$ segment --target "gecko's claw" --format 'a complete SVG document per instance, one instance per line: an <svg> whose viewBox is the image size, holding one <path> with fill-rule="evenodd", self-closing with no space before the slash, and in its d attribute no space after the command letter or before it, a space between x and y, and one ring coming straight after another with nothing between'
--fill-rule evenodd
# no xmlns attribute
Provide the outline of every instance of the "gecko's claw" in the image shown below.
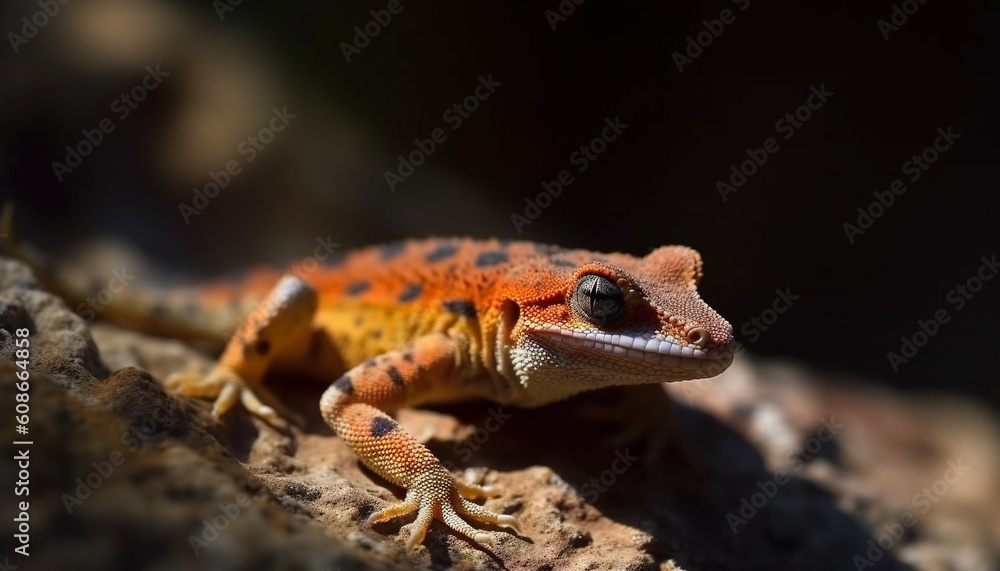
<svg viewBox="0 0 1000 571"><path fill-rule="evenodd" d="M505 514L500 514L498 517L497 525L514 530L514 533L521 534L519 521L513 516Z"/></svg>

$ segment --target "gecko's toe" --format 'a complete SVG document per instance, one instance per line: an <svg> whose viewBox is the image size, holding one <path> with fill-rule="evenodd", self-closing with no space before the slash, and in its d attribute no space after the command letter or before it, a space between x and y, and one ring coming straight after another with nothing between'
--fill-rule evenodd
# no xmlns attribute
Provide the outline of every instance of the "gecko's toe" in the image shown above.
<svg viewBox="0 0 1000 571"><path fill-rule="evenodd" d="M500 496L499 490L496 486L488 485L479 485L463 481L460 479L455 479L455 485L462 497L473 500L483 498L491 498Z"/></svg>
<svg viewBox="0 0 1000 571"><path fill-rule="evenodd" d="M479 505L462 498L457 506L458 512L467 517L480 522L511 529L516 533L521 534L519 521L513 516L505 514L500 514L489 510Z"/></svg>
<svg viewBox="0 0 1000 571"><path fill-rule="evenodd" d="M240 394L240 399L244 407L251 413L276 428L286 428L288 423L303 429L304 423L302 417L281 404L274 395L262 387L257 387L256 392L248 387L242 386ZM273 404L266 404L258 397L258 392L264 399Z"/></svg>
<svg viewBox="0 0 1000 571"><path fill-rule="evenodd" d="M366 524L371 525L382 522L411 513L419 508L419 504L408 497L406 500L373 513L366 519Z"/></svg>
<svg viewBox="0 0 1000 571"><path fill-rule="evenodd" d="M240 400L241 393L240 386L236 383L230 382L223 385L216 398L213 405L212 412L213 417L218 420L226 413Z"/></svg>
<svg viewBox="0 0 1000 571"><path fill-rule="evenodd" d="M433 520L433 508L429 505L425 505L420 508L417 519L412 523L402 527L401 532L409 531L406 543L407 549L411 550L421 543L422 543Z"/></svg>
<svg viewBox="0 0 1000 571"><path fill-rule="evenodd" d="M163 383L164 387L171 393L196 397L214 398L218 396L221 388L219 384L207 382L205 376L196 374L189 372L178 372L169 375Z"/></svg>
<svg viewBox="0 0 1000 571"><path fill-rule="evenodd" d="M215 399L212 409L212 414L218 421L237 404L241 403L247 411L278 429L285 429L289 423L301 428L305 425L302 417L281 404L273 394L262 386L254 388L249 387L237 374L225 367L217 366L213 371L201 376L190 373L176 373L167 378L164 384L169 391L182 395Z"/></svg>

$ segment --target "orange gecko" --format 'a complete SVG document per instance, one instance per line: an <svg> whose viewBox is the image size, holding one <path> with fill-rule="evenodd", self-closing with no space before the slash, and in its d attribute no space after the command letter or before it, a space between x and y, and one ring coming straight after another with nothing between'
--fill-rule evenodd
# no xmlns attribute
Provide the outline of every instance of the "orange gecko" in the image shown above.
<svg viewBox="0 0 1000 571"><path fill-rule="evenodd" d="M299 276L271 271L255 272L240 285L222 284L177 293L169 297L127 290L107 309L107 317L190 338L214 339L221 344L236 327L214 369L207 376L175 375L167 383L180 393L215 399L213 411L219 418L238 403L274 425L294 416L261 386L265 373L293 372L330 382L319 403L323 418L371 470L408 491L403 501L370 514L369 524L416 512L416 520L404 527L409 548L421 543L433 519L480 544L493 544L493 534L469 525L476 521L519 530L515 516L492 512L473 500L497 495L495 490L456 479L426 447L399 426L389 414L402 407L483 398L507 405L537 407L586 391L604 387L713 377L727 368L734 357L732 326L701 299L696 289L703 272L699 253L684 246L663 246L641 258L619 253L608 254L523 242L432 239L365 248Z"/></svg>

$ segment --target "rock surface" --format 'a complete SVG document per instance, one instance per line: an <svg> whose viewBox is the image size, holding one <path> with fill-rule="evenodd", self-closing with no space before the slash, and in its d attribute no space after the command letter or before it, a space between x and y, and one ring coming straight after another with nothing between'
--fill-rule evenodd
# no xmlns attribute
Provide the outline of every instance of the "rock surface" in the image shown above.
<svg viewBox="0 0 1000 571"><path fill-rule="evenodd" d="M499 486L504 494L486 505L522 520L523 536L498 531L496 549L486 553L435 523L422 547L408 554L398 537L399 520L367 528L365 517L403 494L360 466L354 454L321 421L316 403L323 387L297 384L294 379L270 379L271 386L307 417L306 428L282 433L237 410L218 425L210 416L210 402L168 395L160 384L172 371L208 369L212 358L180 342L153 338L105 324L87 324L53 296L38 290L29 272L17 262L0 258L0 401L14 404L16 359L11 331L22 326L31 329L30 559L14 554L9 561L26 569L83 568L106 569L634 569L995 569L1000 556L1000 433L997 420L975 405L948 397L908 397L818 375L784 363L759 364L741 357L725 375L713 380L600 392L537 410L506 409L485 402L399 413L399 422L466 478ZM14 510L5 511L5 545L10 543ZM13 463L3 463L3 482L17 479ZM4 434L14 434L13 414L2 417ZM9 441L2 444L5 458L18 453Z"/></svg>

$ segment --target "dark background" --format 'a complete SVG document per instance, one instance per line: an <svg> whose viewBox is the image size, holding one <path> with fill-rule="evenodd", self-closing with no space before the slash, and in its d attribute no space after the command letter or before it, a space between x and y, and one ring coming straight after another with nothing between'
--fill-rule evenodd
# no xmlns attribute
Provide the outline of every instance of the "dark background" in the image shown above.
<svg viewBox="0 0 1000 571"><path fill-rule="evenodd" d="M20 236L66 258L100 237L127 244L156 268L139 275L143 283L227 275L261 262L279 264L311 254L316 238L329 236L345 248L402 238L441 235L498 236L640 255L661 244L680 243L698 248L706 263L701 295L737 328L772 305L778 287L801 297L749 349L754 356L781 357L905 388L932 388L1000 402L995 366L1000 280L991 281L959 311L945 299L947 292L973 275L997 249L997 6L927 0L886 42L875 22L892 17L892 2L821 3L751 0L745 12L730 1L626 4L587 0L552 31L544 13L559 2L410 3L348 64L339 46L387 2L336 5L246 1L220 19L212 2L70 2L18 54L3 44L4 83L0 105L0 194L14 198ZM204 211L185 225L177 206L233 158L240 140L266 125L272 108L285 106L298 117ZM158 62L172 74L61 183L50 164L109 112L109 104ZM569 164L569 154L598 134L605 117L619 116L630 127L540 217L517 234L510 217ZM841 228L901 174L901 165L933 142L937 129L950 126L962 137L852 245ZM835 95L778 150L740 190L723 201L714 184L775 132L775 122L822 85ZM449 139L395 192L390 192L382 175L436 127L446 127ZM894 374L886 355L942 307L953 317L913 359ZM724 9L733 9L737 18L680 74L670 56ZM503 85L455 132L442 119L442 111L473 92L479 76L490 74ZM38 9L33 2L7 2L0 10L0 25L5 34ZM100 273L121 264L113 256L93 268Z"/></svg>

